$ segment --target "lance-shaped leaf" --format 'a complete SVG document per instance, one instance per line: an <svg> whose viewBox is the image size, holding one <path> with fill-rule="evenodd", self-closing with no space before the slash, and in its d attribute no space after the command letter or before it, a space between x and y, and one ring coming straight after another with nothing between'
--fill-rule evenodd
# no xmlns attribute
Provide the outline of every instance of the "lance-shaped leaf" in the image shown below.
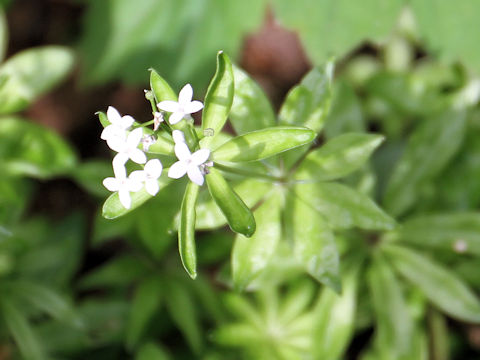
<svg viewBox="0 0 480 360"><path fill-rule="evenodd" d="M136 192L130 193L131 201L131 207L127 210L121 203L117 192L112 194L106 199L102 209L102 214L104 218L110 219L114 219L118 217L126 214L137 208L147 201L153 197L143 187L141 190ZM158 180L160 191L171 181L167 178L161 178Z"/></svg>
<svg viewBox="0 0 480 360"><path fill-rule="evenodd" d="M166 80L157 73L154 69L150 69L151 72L150 77L150 85L155 97L157 104L161 101L169 100L173 101L177 101L177 96Z"/></svg>
<svg viewBox="0 0 480 360"><path fill-rule="evenodd" d="M274 155L297 147L312 142L315 137L315 133L311 130L307 128L297 127L272 127L247 133L236 137L225 143L212 152L212 160L217 161L242 162L253 161L263 159Z"/></svg>
<svg viewBox="0 0 480 360"><path fill-rule="evenodd" d="M206 179L209 191L212 197L221 210L224 216L225 216L230 227L233 231L249 237L254 234L256 227L255 219L249 208L245 204L241 198L236 194L218 170L214 168L210 168L210 173L206 175Z"/></svg>
<svg viewBox="0 0 480 360"><path fill-rule="evenodd" d="M341 288L339 276L339 257L333 234L326 220L310 206L292 193L287 196L286 212L285 216L286 224L285 229L287 237L292 240L294 247L294 252L295 256L299 262L309 274L319 281L331 287L338 292Z"/></svg>
<svg viewBox="0 0 480 360"><path fill-rule="evenodd" d="M202 131L208 135L201 140L202 147L208 147L213 137L220 132L226 121L232 105L234 93L234 81L232 65L228 56L221 51L217 55L217 69L214 77L209 85L205 99L205 105L202 118Z"/></svg>
<svg viewBox="0 0 480 360"><path fill-rule="evenodd" d="M411 346L412 341L413 321L409 313L400 284L395 275L390 265L380 254L375 254L374 259L368 272L368 281L371 293L376 320L375 337L376 346L382 358L389 359L397 359L407 354Z"/></svg>
<svg viewBox="0 0 480 360"><path fill-rule="evenodd" d="M297 170L295 177L297 179L308 179L318 181L322 181L331 180L343 177L349 174L363 166L373 152L382 142L384 138L382 135L355 133L350 133L339 136L330 140L322 146L308 154Z"/></svg>
<svg viewBox="0 0 480 360"><path fill-rule="evenodd" d="M390 245L383 248L388 255L396 269L410 282L420 288L420 289L431 302L444 312L457 319L473 323L480 323L480 303L478 299L460 278L446 268L422 255L414 251L404 247Z"/></svg>
<svg viewBox="0 0 480 360"><path fill-rule="evenodd" d="M417 202L419 187L425 182L434 178L445 167L461 145L466 126L466 117L464 112L450 110L444 112L439 115L423 121L411 136L403 155L397 164L388 184L384 198L385 209L393 215L397 216L402 214Z"/></svg>
<svg viewBox="0 0 480 360"><path fill-rule="evenodd" d="M35 49L29 49L21 52L8 59L0 68L0 79L5 78L5 82L0 88L0 97L2 100L0 104L0 113L3 114L23 110L39 96L46 92L62 81L71 70L74 62L74 57L71 50L63 47L55 46L48 46Z"/></svg>
<svg viewBox="0 0 480 360"><path fill-rule="evenodd" d="M142 345L138 352L136 353L135 360L171 360L171 358L168 354L168 352L158 345L152 342L147 343Z"/></svg>
<svg viewBox="0 0 480 360"><path fill-rule="evenodd" d="M234 97L230 115L230 121L237 134L242 134L267 127L271 127L275 125L275 115L268 99L262 89L243 71L237 67L233 65L234 83Z"/></svg>
<svg viewBox="0 0 480 360"><path fill-rule="evenodd" d="M270 259L274 253L278 242L281 236L281 217L282 195L278 190L271 193L269 198L255 211L255 216L258 226L254 235L248 238L240 234L236 237L232 253L232 276L235 289L242 290L267 266Z"/></svg>
<svg viewBox="0 0 480 360"><path fill-rule="evenodd" d="M165 136L164 137L162 132L162 135L160 134L156 137L155 142L148 147L147 153L157 154L164 155L169 155L173 156L174 154L174 142L170 139Z"/></svg>
<svg viewBox="0 0 480 360"><path fill-rule="evenodd" d="M199 190L199 186L190 181L187 185L180 212L181 214L178 232L179 250L183 266L187 272L193 279L197 276L196 269L196 259L195 236L195 228L196 216L195 207Z"/></svg>
<svg viewBox="0 0 480 360"><path fill-rule="evenodd" d="M310 205L317 211L326 218L329 224L334 228L345 228L358 227L364 229L368 229L389 230L393 228L396 221L387 214L366 195L354 189L342 184L326 182L320 182L318 183L308 183L296 185L294 190L297 196Z"/></svg>
<svg viewBox="0 0 480 360"><path fill-rule="evenodd" d="M353 334L355 317L358 280L360 267L358 262L350 261L343 272L342 279L342 293L338 294L329 288L325 288L322 292L318 301L315 312L313 349L314 359L335 360L340 358L345 351Z"/></svg>
<svg viewBox="0 0 480 360"><path fill-rule="evenodd" d="M399 228L398 233L400 241L416 245L416 246L440 248L453 251L460 253L468 253L480 255L480 214L476 213L453 213L449 214L424 215L412 218L407 221Z"/></svg>

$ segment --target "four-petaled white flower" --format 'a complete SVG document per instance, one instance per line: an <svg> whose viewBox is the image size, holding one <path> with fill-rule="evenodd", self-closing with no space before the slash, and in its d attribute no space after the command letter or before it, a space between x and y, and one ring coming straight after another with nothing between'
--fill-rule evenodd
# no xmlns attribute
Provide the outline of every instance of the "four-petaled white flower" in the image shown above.
<svg viewBox="0 0 480 360"><path fill-rule="evenodd" d="M202 167L208 159L210 155L210 150L206 149L200 149L192 154L185 142L177 142L174 147L175 153L179 161L178 161L171 166L168 172L168 177L177 179L187 174L191 181L200 186L204 184L204 175Z"/></svg>
<svg viewBox="0 0 480 360"><path fill-rule="evenodd" d="M143 131L142 128L137 128L129 133L126 139L114 138L110 139L109 147L118 153L113 160L114 163L124 164L130 159L135 162L139 164L144 164L147 160L145 153L141 150L138 147L143 135Z"/></svg>
<svg viewBox="0 0 480 360"><path fill-rule="evenodd" d="M122 116L120 114L113 106L109 106L107 110L107 118L110 124L104 128L101 134L101 139L106 140L110 148L112 143L125 140L126 136L126 131L131 127L134 122L134 118L128 115Z"/></svg>
<svg viewBox="0 0 480 360"><path fill-rule="evenodd" d="M159 189L158 179L162 172L163 168L161 163L159 159L152 159L147 162L144 167L144 170L138 170L131 173L130 178L145 184L145 189L150 195L154 196L158 193Z"/></svg>
<svg viewBox="0 0 480 360"><path fill-rule="evenodd" d="M131 201L130 192L135 192L139 191L142 187L142 182L134 178L126 176L126 170L123 164L114 163L113 169L114 171L115 177L108 177L103 180L103 184L108 190L113 192L118 191L120 203L127 209L130 209L131 205Z"/></svg>
<svg viewBox="0 0 480 360"><path fill-rule="evenodd" d="M185 137L183 132L179 130L173 130L172 134L172 138L173 138L175 144L178 143L185 143Z"/></svg>
<svg viewBox="0 0 480 360"><path fill-rule="evenodd" d="M186 84L181 90L178 98L178 102L174 101L162 101L156 105L161 110L167 111L172 113L169 118L169 123L173 125L177 123L182 120L185 116L199 111L203 108L203 104L199 101L192 101L193 94L193 90L190 84Z"/></svg>

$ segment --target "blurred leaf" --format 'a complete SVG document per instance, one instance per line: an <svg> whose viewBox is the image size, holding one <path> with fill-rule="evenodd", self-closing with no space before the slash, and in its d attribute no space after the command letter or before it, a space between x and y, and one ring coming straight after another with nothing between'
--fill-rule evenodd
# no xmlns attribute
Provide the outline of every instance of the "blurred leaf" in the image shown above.
<svg viewBox="0 0 480 360"><path fill-rule="evenodd" d="M233 231L249 237L254 234L256 227L255 219L249 208L245 204L242 200L233 190L218 170L213 167L208 175L206 175L206 180L210 194L220 209L227 220L230 227Z"/></svg>
<svg viewBox="0 0 480 360"><path fill-rule="evenodd" d="M383 135L352 133L339 136L328 141L321 147L309 153L297 169L295 179L311 179L315 181L320 181L331 180L343 177L358 169L365 164L375 149L384 141Z"/></svg>
<svg viewBox="0 0 480 360"><path fill-rule="evenodd" d="M7 46L8 40L8 34L7 23L6 18L4 12L1 8L1 2L0 4L0 62L3 61L5 54Z"/></svg>
<svg viewBox="0 0 480 360"><path fill-rule="evenodd" d="M342 276L342 291L341 295L335 293L332 289L328 288L323 289L316 305L314 324L313 341L313 350L314 358L326 360L335 360L340 358L345 351L353 334L355 317L358 280L360 268L359 264L350 264Z"/></svg>
<svg viewBox="0 0 480 360"><path fill-rule="evenodd" d="M476 323L480 322L480 303L474 294L453 272L433 261L407 248L403 247L391 245L383 248L399 272L410 282L418 287L432 303L444 312L455 318L468 322Z"/></svg>
<svg viewBox="0 0 480 360"><path fill-rule="evenodd" d="M279 311L279 321L287 325L297 319L308 309L316 295L316 284L309 279L302 279L302 280L293 282L284 297Z"/></svg>
<svg viewBox="0 0 480 360"><path fill-rule="evenodd" d="M281 191L273 191L254 213L256 220L259 224L255 233L249 238L239 234L236 238L232 253L231 264L232 262L232 276L235 289L243 290L268 264L271 257L275 253L276 245L281 237L281 213L283 202L283 197Z"/></svg>
<svg viewBox="0 0 480 360"><path fill-rule="evenodd" d="M200 352L203 346L203 340L201 335L201 331L195 304L191 295L191 294L184 285L174 280L167 283L167 295L165 298L167 309L174 322L185 337L192 350L197 354Z"/></svg>
<svg viewBox="0 0 480 360"><path fill-rule="evenodd" d="M276 118L271 105L264 91L244 71L233 65L234 83L234 97L232 107L230 113L230 121L235 131L239 135L260 129L274 126L276 122Z"/></svg>
<svg viewBox="0 0 480 360"><path fill-rule="evenodd" d="M103 179L112 176L112 166L111 162L98 160L92 160L90 161L85 161L80 164L72 169L72 175L77 182L85 189L90 193L96 196L101 198L107 196L109 192L102 184Z"/></svg>
<svg viewBox="0 0 480 360"><path fill-rule="evenodd" d="M375 342L382 359L398 359L407 354L411 346L413 338L413 320L408 310L400 284L395 275L389 263L377 253L369 269L368 276L368 281L371 293L376 320L375 330L376 334Z"/></svg>
<svg viewBox="0 0 480 360"><path fill-rule="evenodd" d="M290 193L287 198L287 202L285 208L285 230L287 237L294 243L294 255L300 263L310 275L320 282L339 292L341 288L339 273L339 257L335 242L333 233L324 218L302 200Z"/></svg>
<svg viewBox="0 0 480 360"><path fill-rule="evenodd" d="M157 279L152 277L146 279L140 283L135 292L132 302L126 328L126 344L129 349L133 349L138 343L149 321L153 316L155 312L159 307L162 296L162 283Z"/></svg>
<svg viewBox="0 0 480 360"><path fill-rule="evenodd" d="M367 40L380 41L389 35L404 4L401 0L386 1L380 0L368 0L353 4L348 0L330 0L318 1L302 0L293 2L288 0L274 0L273 5L276 14L282 23L298 32L309 57L316 64L320 64L326 61L328 57L333 56L341 57L352 50L361 43Z"/></svg>
<svg viewBox="0 0 480 360"><path fill-rule="evenodd" d="M460 60L477 71L480 72L480 52L477 47L480 40L480 34L474 30L477 26L477 15L480 11L480 4L474 0L467 0L463 1L456 6L454 3L435 0L414 0L410 2L421 34L421 36L430 50L435 52L448 61L453 61Z"/></svg>
<svg viewBox="0 0 480 360"><path fill-rule="evenodd" d="M447 326L447 322L444 316L435 310L431 309L430 313L428 318L429 322L432 357L437 360L450 360L450 340L449 331Z"/></svg>
<svg viewBox="0 0 480 360"><path fill-rule="evenodd" d="M399 228L398 233L400 241L422 247L427 247L440 248L460 253L468 253L480 255L480 245L479 241L480 235L480 214L476 213L448 213L446 214L422 215L410 218Z"/></svg>
<svg viewBox="0 0 480 360"><path fill-rule="evenodd" d="M37 360L48 359L32 328L25 317L23 312L19 309L9 300L3 296L0 302L2 317L8 329L15 341L25 359Z"/></svg>
<svg viewBox="0 0 480 360"><path fill-rule="evenodd" d="M52 131L26 120L11 117L13 118L0 118L0 168L2 172L11 175L24 175L41 178L46 178L64 173L72 169L75 165L77 160L72 148L60 137Z"/></svg>
<svg viewBox="0 0 480 360"><path fill-rule="evenodd" d="M438 175L457 151L463 139L466 127L466 120L465 113L449 110L421 122L409 139L407 146L390 179L384 197L384 202L386 210L393 215L398 216L403 214L415 204L419 186Z"/></svg>
<svg viewBox="0 0 480 360"><path fill-rule="evenodd" d="M197 275L196 268L196 264L195 231L196 214L195 207L200 187L192 182L189 182L187 185L181 207L181 214L178 232L178 243L181 260L184 267L187 272L192 279L195 279Z"/></svg>
<svg viewBox="0 0 480 360"><path fill-rule="evenodd" d="M171 358L165 350L157 345L153 343L147 343L141 347L137 353L135 357L135 360L170 360Z"/></svg>
<svg viewBox="0 0 480 360"><path fill-rule="evenodd" d="M277 127L267 128L240 135L228 141L212 152L212 161L244 162L260 160L297 147L312 142L315 137L315 133L311 130L307 128L297 127Z"/></svg>
<svg viewBox="0 0 480 360"><path fill-rule="evenodd" d="M300 184L296 185L294 190L296 195L327 219L330 225L335 228L345 228L358 227L364 229L369 229L388 230L394 227L395 221L379 207L367 196L343 184L326 182L318 182L320 183Z"/></svg>
<svg viewBox="0 0 480 360"><path fill-rule="evenodd" d="M0 114L6 114L22 110L32 103L37 97L47 92L63 80L69 73L73 66L74 59L72 51L67 48L56 46L45 46L38 48L25 50L8 59L4 64L0 66L0 78L6 77L6 81L0 88L0 98L2 101L0 104Z"/></svg>
<svg viewBox="0 0 480 360"><path fill-rule="evenodd" d="M207 147L211 143L211 139L221 131L226 121L233 102L234 90L234 82L232 65L228 56L221 51L217 55L217 69L214 77L209 85L205 99L205 104L202 116L202 131L210 131L213 133L201 140L202 147Z"/></svg>

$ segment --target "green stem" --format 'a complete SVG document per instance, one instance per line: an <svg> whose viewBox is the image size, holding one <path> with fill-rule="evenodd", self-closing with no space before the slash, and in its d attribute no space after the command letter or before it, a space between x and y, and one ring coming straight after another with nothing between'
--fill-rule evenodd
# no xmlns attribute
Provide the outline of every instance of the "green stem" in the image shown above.
<svg viewBox="0 0 480 360"><path fill-rule="evenodd" d="M217 163L214 163L214 167L215 167L220 170L247 177L251 177L267 179L276 182L282 182L285 180L282 178L276 177L271 175L247 171L236 168L231 167Z"/></svg>

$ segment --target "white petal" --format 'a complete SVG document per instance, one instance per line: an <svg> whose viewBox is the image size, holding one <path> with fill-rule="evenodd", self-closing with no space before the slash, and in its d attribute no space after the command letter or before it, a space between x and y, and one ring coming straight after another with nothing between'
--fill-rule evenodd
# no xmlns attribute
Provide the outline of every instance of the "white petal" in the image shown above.
<svg viewBox="0 0 480 360"><path fill-rule="evenodd" d="M114 192L119 190L119 182L116 178L110 177L103 179L103 185L110 191Z"/></svg>
<svg viewBox="0 0 480 360"><path fill-rule="evenodd" d="M161 110L169 112L177 112L180 108L180 106L178 102L169 100L165 100L167 101L162 101L156 105Z"/></svg>
<svg viewBox="0 0 480 360"><path fill-rule="evenodd" d="M126 138L125 134L123 137L119 136L111 136L106 140L109 147L111 149L117 152L124 152L127 147Z"/></svg>
<svg viewBox="0 0 480 360"><path fill-rule="evenodd" d="M174 147L174 151L178 159L182 161L185 161L191 158L191 153L186 143L180 142L181 143L176 143Z"/></svg>
<svg viewBox="0 0 480 360"><path fill-rule="evenodd" d="M114 125L107 125L103 130L100 137L102 138L100 139L106 140L114 135L115 130L113 129L118 128Z"/></svg>
<svg viewBox="0 0 480 360"><path fill-rule="evenodd" d="M173 130L172 135L173 139L175 143L184 143L185 141L185 137L183 132L179 130Z"/></svg>
<svg viewBox="0 0 480 360"><path fill-rule="evenodd" d="M131 192L136 192L141 190L143 186L144 182L139 179L136 179L134 176L133 178L130 176L126 183L126 189Z"/></svg>
<svg viewBox="0 0 480 360"><path fill-rule="evenodd" d="M127 129L131 126L133 125L134 121L135 121L133 117L129 115L124 115L119 122L119 126L124 129L126 130Z"/></svg>
<svg viewBox="0 0 480 360"><path fill-rule="evenodd" d="M121 189L118 193L119 195L119 199L121 203L126 209L130 209L131 205L131 200L130 196L129 191L125 189Z"/></svg>
<svg viewBox="0 0 480 360"><path fill-rule="evenodd" d="M128 153L129 158L136 163L140 164L144 164L147 160L147 158L144 152L141 150L137 148L132 148L134 149L130 149Z"/></svg>
<svg viewBox="0 0 480 360"><path fill-rule="evenodd" d="M143 135L143 129L141 128L137 128L129 133L126 142L127 140L128 147L132 148L136 148L140 142Z"/></svg>
<svg viewBox="0 0 480 360"><path fill-rule="evenodd" d="M159 159L153 159L148 161L145 165L144 170L147 175L150 178L157 179L160 177L163 168L161 163Z"/></svg>
<svg viewBox="0 0 480 360"><path fill-rule="evenodd" d="M114 125L120 124L121 116L117 109L112 106L109 106L107 110L107 118L111 124L116 124Z"/></svg>
<svg viewBox="0 0 480 360"><path fill-rule="evenodd" d="M126 171L125 164L128 159L124 154L117 154L114 158L112 162L114 174L117 179L125 179L126 177Z"/></svg>
<svg viewBox="0 0 480 360"><path fill-rule="evenodd" d="M191 159L192 163L198 166L206 162L210 154L210 150L208 149L201 149L192 154Z"/></svg>
<svg viewBox="0 0 480 360"><path fill-rule="evenodd" d="M159 185L157 180L153 179L150 179L145 182L145 186L146 190L150 195L154 196L158 193L159 189Z"/></svg>
<svg viewBox="0 0 480 360"><path fill-rule="evenodd" d="M185 115L183 112L175 112L171 114L169 118L169 122L172 126L173 125L177 123L183 119Z"/></svg>
<svg viewBox="0 0 480 360"><path fill-rule="evenodd" d="M187 173L190 180L196 184L200 186L202 186L204 182L204 179L203 175L198 166L189 166L187 170Z"/></svg>
<svg viewBox="0 0 480 360"><path fill-rule="evenodd" d="M178 101L178 103L182 106L183 106L191 102L193 95L193 89L190 84L186 84L181 90L179 94Z"/></svg>
<svg viewBox="0 0 480 360"><path fill-rule="evenodd" d="M169 168L168 175L168 177L176 179L180 178L186 174L187 172L187 166L184 162L180 161L179 161L175 163Z"/></svg>
<svg viewBox="0 0 480 360"><path fill-rule="evenodd" d="M199 111L203 108L203 106L202 102L198 101L194 101L190 103L185 105L184 108L184 112L190 114L195 113Z"/></svg>
<svg viewBox="0 0 480 360"><path fill-rule="evenodd" d="M129 179L130 179L135 182L140 183L144 182L147 178L147 175L145 171L143 170L136 170L138 171L134 171L129 175Z"/></svg>

